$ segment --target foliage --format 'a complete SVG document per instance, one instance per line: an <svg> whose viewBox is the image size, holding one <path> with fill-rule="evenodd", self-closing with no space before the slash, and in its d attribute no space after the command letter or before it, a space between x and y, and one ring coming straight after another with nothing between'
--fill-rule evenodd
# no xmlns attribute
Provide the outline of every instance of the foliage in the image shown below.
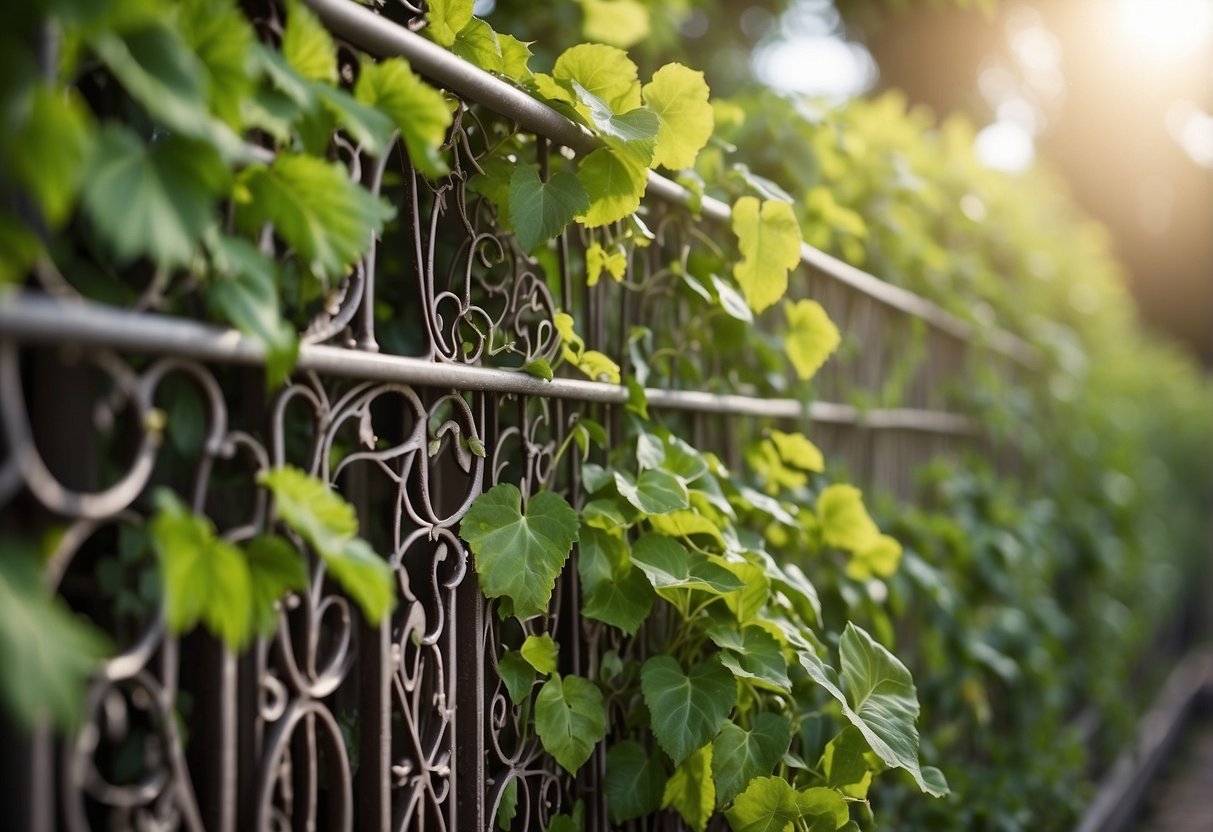
<svg viewBox="0 0 1213 832"><path fill-rule="evenodd" d="M652 168L664 168L698 198L708 194L734 206L729 228L691 231L656 273L670 300L670 327L633 327L623 355L600 353L573 309L552 314L553 350L517 369L546 380L571 371L630 390L610 429L581 418L529 494L503 481L477 497L458 527L505 635L495 666L524 733L570 776L599 759L613 824L671 811L697 831L724 821L736 830L899 828L1034 828L1036 806L1064 806L1050 822L1061 829L1081 785L1082 751L1065 726L1088 697L1106 709L1152 634L1123 611L1160 611L1187 564L1150 562L1150 551L1197 551L1208 498L1209 392L1187 364L1136 334L1107 244L1042 173L1015 181L980 168L963 121L935 122L893 94L835 109L760 92L719 99L691 63L660 60L686 14L725 7L705 1L608 0L555 4L542 42L529 45L475 17L472 0L428 2L422 31L437 44L532 94L583 126L596 147L571 159L488 117L477 125L494 144L467 184L541 281L560 256L604 289L638 291L633 263L661 253L642 202ZM302 2L287 2L281 37L264 39L232 1L94 4L47 0L22 9L7 34L0 102L13 128L0 143L2 279L20 283L32 269L58 272L83 295L129 301L149 279L162 312L226 321L263 346L271 389L292 373L301 328L399 220L392 206L351 173L345 146L380 158L400 147L420 175L440 178L453 169L447 131L466 108L427 84L402 60L356 56L356 77L340 64L333 39ZM764 426L739 436L742 464L732 466L684 441L681 422L645 408L645 385L812 397L817 370L855 347L805 291L799 265L804 241L928 297L985 330L1010 328L1031 344L1040 364L1021 379L992 351L975 355L972 388L950 398L989 428L995 450L1015 439L1022 475L995 476L979 462L927 471L919 506L871 504L805 435ZM278 627L284 596L327 574L377 623L395 602L397 574L359 533L356 515L323 478L281 465L259 475L274 512L251 539L237 539L166 491L157 492L148 528L170 631L203 625L235 651ZM7 665L28 668L28 684L1 686L7 706L27 722L47 711L64 728L78 718L83 684L105 645L47 592L37 566L5 551L0 559L0 647ZM578 668L543 625L562 574L601 650ZM47 17L60 29L65 48L50 72L40 74L31 26ZM503 792L497 825L524 829L516 783ZM580 803L550 819L549 829L580 829ZM591 43L562 43L559 24L570 19ZM31 622L57 638L34 655ZM169 425L169 440L186 443L189 420ZM488 354L507 364L512 345L490 344ZM692 343L710 360L699 366L685 357ZM896 383L880 394L899 405Z"/></svg>

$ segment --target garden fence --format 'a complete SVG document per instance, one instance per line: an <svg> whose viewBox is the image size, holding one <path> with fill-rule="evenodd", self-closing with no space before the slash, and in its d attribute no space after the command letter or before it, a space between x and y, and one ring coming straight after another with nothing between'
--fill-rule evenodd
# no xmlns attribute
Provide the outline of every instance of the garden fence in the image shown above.
<svg viewBox="0 0 1213 832"><path fill-rule="evenodd" d="M155 284L132 307L107 306L75 297L52 277L0 303L0 502L7 530L50 535L49 577L63 598L104 625L120 649L91 681L85 725L65 738L37 730L32 739L5 742L0 785L10 829L490 829L507 783L517 781L520 816L538 823L583 798L588 829L607 829L599 755L572 781L550 762L508 698L495 670L505 625L481 594L457 525L474 497L497 482L516 482L526 496L542 485L579 495L576 454L557 455L579 419L593 419L618 441L629 400L628 386L558 377L548 382L499 364L498 347L509 342L514 364L559 354L553 314L571 311L589 347L625 357L634 326L677 333L686 313L675 275L662 268L688 237L727 231L728 207L705 196L692 212L690 193L653 173L641 217L654 240L630 262L628 280L587 287L577 268L586 241L571 231L560 237L547 280L468 185L493 118L531 135L541 169L549 154L590 150L593 138L547 106L351 0L314 0L310 4L343 43L375 56L404 55L423 76L457 96L452 175L433 182L412 171L402 150L374 160L345 147L351 173L398 204L400 225L336 288L305 332L296 370L282 390L265 393L262 347L233 331L157 312ZM934 457L986 446L979 424L948 409L979 351L1010 377L1032 364L1029 348L1007 334L978 331L927 301L805 246L791 293L819 301L844 334L844 346L817 376L814 402L780 397L686 342L676 353L669 386L645 391L673 431L732 465L740 464L745 440L776 424L802 429L863 488L909 498L915 469ZM257 472L286 462L319 476L358 508L362 534L395 569L398 599L391 618L375 628L315 568L310 588L289 598L274 636L235 656L203 632L180 639L167 634L157 602L142 591L152 560L140 542L151 485L170 485L233 542L253 537L266 524L267 495L253 484ZM556 634L571 669L592 670L605 649L601 631L578 615L575 570L565 570L547 618L525 626ZM856 393L877 394L896 382L896 406L860 406Z"/></svg>

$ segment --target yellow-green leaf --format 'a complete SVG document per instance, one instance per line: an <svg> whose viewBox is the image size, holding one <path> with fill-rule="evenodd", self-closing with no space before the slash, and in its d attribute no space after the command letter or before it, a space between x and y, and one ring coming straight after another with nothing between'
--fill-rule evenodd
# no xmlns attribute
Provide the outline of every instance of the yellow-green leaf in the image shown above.
<svg viewBox="0 0 1213 832"><path fill-rule="evenodd" d="M797 302L786 301L784 307L789 328L785 340L786 353L800 379L806 380L812 377L827 359L837 348L841 339L839 331L820 304L812 300L801 300Z"/></svg>
<svg viewBox="0 0 1213 832"><path fill-rule="evenodd" d="M752 311L761 312L779 300L786 293L789 271L799 263L801 239L800 231L791 205L785 202L769 200L761 202L755 197L747 196L739 199L733 206L732 229L738 238L742 260L734 266L733 272Z"/></svg>
<svg viewBox="0 0 1213 832"><path fill-rule="evenodd" d="M447 173L447 164L440 151L453 117L441 93L421 80L402 58L393 58L376 63L364 60L354 92L358 101L375 107L389 116L398 129L413 164L426 175L433 177Z"/></svg>
<svg viewBox="0 0 1213 832"><path fill-rule="evenodd" d="M474 0L428 0L427 5L426 18L429 24L425 30L436 43L449 48L453 45L457 35L472 19Z"/></svg>
<svg viewBox="0 0 1213 832"><path fill-rule="evenodd" d="M647 37L650 31L650 17L648 8L635 0L580 0L584 16L582 29L585 40L610 45L626 49Z"/></svg>
<svg viewBox="0 0 1213 832"><path fill-rule="evenodd" d="M902 545L897 539L881 533L876 540L860 549L855 550L851 559L846 566L846 574L854 580L866 580L873 577L889 577L896 572L903 552Z"/></svg>
<svg viewBox="0 0 1213 832"><path fill-rule="evenodd" d="M821 451L801 433L787 433L773 429L770 433L770 438L784 463L806 471L819 472L824 471L824 457Z"/></svg>
<svg viewBox="0 0 1213 832"><path fill-rule="evenodd" d="M636 211L647 186L648 168L625 155L604 147L594 151L581 163L577 176L590 197L590 205L587 211L576 218L588 228L597 227L621 220Z"/></svg>
<svg viewBox="0 0 1213 832"><path fill-rule="evenodd" d="M593 243L586 251L587 286L592 286L596 285L603 271L607 271L617 282L621 282L626 272L627 260L625 253L620 246L616 246L609 252L598 243Z"/></svg>
<svg viewBox="0 0 1213 832"><path fill-rule="evenodd" d="M289 65L305 78L330 83L337 81L336 47L328 31L311 10L298 0L289 0L287 4L287 20L282 36L281 50Z"/></svg>
<svg viewBox="0 0 1213 832"><path fill-rule="evenodd" d="M636 67L623 50L602 44L579 44L568 49L559 56L555 63L552 74L557 81L569 82L576 80L584 88L602 100L616 113L626 112L641 106L641 88Z"/></svg>
<svg viewBox="0 0 1213 832"><path fill-rule="evenodd" d="M697 155L711 137L714 125L712 108L709 102L709 89L702 73L672 62L660 68L643 88L644 104L657 115L660 124L652 164L676 170L693 166Z"/></svg>
<svg viewBox="0 0 1213 832"><path fill-rule="evenodd" d="M679 765L666 783L662 801L663 808L674 808L687 824L699 832L703 832L714 810L715 802L715 785L711 773L713 746L709 743L689 756Z"/></svg>
<svg viewBox="0 0 1213 832"><path fill-rule="evenodd" d="M876 544L881 536L879 530L868 514L862 500L862 494L859 489L851 485L835 484L826 488L818 497L816 507L824 541L827 545L855 552L866 549Z"/></svg>

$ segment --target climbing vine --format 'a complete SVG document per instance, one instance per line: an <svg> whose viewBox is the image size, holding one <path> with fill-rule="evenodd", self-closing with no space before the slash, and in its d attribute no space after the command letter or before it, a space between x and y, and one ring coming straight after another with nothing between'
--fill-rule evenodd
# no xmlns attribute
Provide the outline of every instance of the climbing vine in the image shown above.
<svg viewBox="0 0 1213 832"><path fill-rule="evenodd" d="M422 80L402 58L346 57L314 14L298 0L248 13L233 1L44 0L21 7L3 36L0 100L8 128L0 139L0 283L60 282L88 298L229 324L264 348L266 389L276 390L294 370L306 313L337 304L344 281L397 219L397 208L351 169L354 150L379 159L399 144L423 177L464 176L527 261L554 275L563 256L589 287L608 280L635 292L637 260L673 250L654 270L688 313L675 327L633 327L622 355L596 351L572 308L550 316L557 349L543 355L491 340L483 360L546 380L570 372L629 389L613 432L586 417L575 422L543 487L529 493L502 481L476 498L458 526L483 592L509 628L494 663L510 700L555 766L574 776L599 752L611 823L672 811L696 831L721 818L735 831L870 829L884 808L933 828L961 827L977 801L924 801L950 793L937 763L994 807L1012 806L1014 788L982 790L973 771L948 766L962 729L987 725L998 684L1014 701L1020 673L1041 686L1058 684L1068 649L1085 646L1051 605L1032 620L1043 635L1033 642L1014 610L1090 574L1099 578L1072 620L1094 623L1133 589L1148 534L1182 545L1178 532L1137 522L1181 489L1164 474L1124 484L1147 453L1141 438L1093 460L1074 447L1057 453L1044 417L1082 419L1107 444L1148 432L1165 458L1191 461L1210 439L1198 420L1207 399L1182 362L1146 351L1170 381L1087 363L1099 346L1137 355L1106 248L1089 234L1059 243L1057 228L1085 228L1043 184L1028 190L975 166L963 122L933 126L892 96L830 112L765 93L716 99L698 69L671 61L643 74L628 52L661 23L640 0L584 0L574 5L587 43L542 43L551 60L475 15L472 0L431 0L415 26L433 42L540 99L584 128L594 147L577 158L486 114L476 125L490 150L468 171L452 163L465 104ZM676 378L707 389L809 397L817 370L851 345L795 274L805 241L922 293L981 325L992 312L1041 351L1045 390L992 376L959 395L996 433L1015 434L1038 476L1060 495L1017 509L1018 492L991 476L933 469L927 508L872 507L803 433L765 429L730 467L646 406L644 390ZM258 476L258 494L274 506L263 529L238 543L219 534L198 504L167 488L145 496L151 521L130 548L154 552L166 624L177 635L201 626L236 651L275 631L284 600L322 569L377 623L395 600L394 571L360 534L355 510L318 477L277 464ZM6 541L0 563L0 664L27 669L0 682L4 704L27 724L47 715L66 730L79 719L84 682L109 645L45 589L36 551ZM558 581L575 583L584 626L601 628L604 646L579 676L545 621ZM669 247L642 204L652 169L665 171L688 190L685 242ZM495 793L495 821L502 830L527 828L513 780ZM729 226L706 232L693 215L706 194L731 204ZM175 442L188 432L188 416L166 404L147 428ZM1107 416L1099 408L1133 398L1155 402L1157 413ZM1098 561L1119 532L1127 541L1123 575ZM932 733L919 742L919 691L906 664L918 667ZM973 218L986 213L1015 218L1013 239ZM579 828L576 803L547 828ZM1022 419L1004 425L1007 386ZM708 362L686 362L683 346L693 341ZM472 438L465 452L482 458L493 450ZM1039 706L1059 726L1066 704ZM1028 752L1012 743L1005 759L1019 766ZM1023 793L1057 794L1055 777ZM1033 552L1060 547L1060 567ZM570 254L560 242L576 234L586 245ZM928 616L934 630L901 640ZM1096 303L1072 303L1076 284ZM896 377L878 396L896 402ZM1033 715L1007 708L1022 729Z"/></svg>

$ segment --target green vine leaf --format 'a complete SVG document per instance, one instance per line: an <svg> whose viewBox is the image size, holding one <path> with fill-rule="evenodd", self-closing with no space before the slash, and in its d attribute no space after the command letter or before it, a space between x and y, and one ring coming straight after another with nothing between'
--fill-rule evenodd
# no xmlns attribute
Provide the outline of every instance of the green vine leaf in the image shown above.
<svg viewBox="0 0 1213 832"><path fill-rule="evenodd" d="M724 806L745 790L754 778L769 775L788 749L792 738L792 726L786 716L769 713L760 713L754 717L750 731L730 722L725 724L713 742L712 775L717 788L716 800L717 806Z"/></svg>
<svg viewBox="0 0 1213 832"><path fill-rule="evenodd" d="M542 687L536 699L535 714L536 731L545 749L569 774L575 774L588 759L595 745L606 735L606 715L603 697L596 685L583 677L553 675Z"/></svg>
<svg viewBox="0 0 1213 832"><path fill-rule="evenodd" d="M558 647L549 634L528 636L520 649L520 653L523 659L540 674L547 675L555 673L557 665Z"/></svg>
<svg viewBox="0 0 1213 832"><path fill-rule="evenodd" d="M650 469L641 472L638 478L634 478L627 472L615 472L615 484L620 496L637 509L647 515L661 515L689 507L689 494L685 485L674 475L660 469Z"/></svg>
<svg viewBox="0 0 1213 832"><path fill-rule="evenodd" d="M737 702L737 685L731 674L716 661L710 659L694 664L689 674L685 674L677 660L669 656L653 656L644 663L641 673L643 699L650 712L652 730L663 750L678 764L713 739Z"/></svg>
<svg viewBox="0 0 1213 832"><path fill-rule="evenodd" d="M841 790L845 795L859 799L865 799L872 781L874 770L878 771L882 766L881 762L871 751L861 732L854 725L849 725L826 745L819 767L825 775L827 787Z"/></svg>
<svg viewBox="0 0 1213 832"><path fill-rule="evenodd" d="M69 216L75 205L93 142L92 121L87 107L74 91L65 95L48 84L40 84L32 90L23 106L13 107L7 127L12 135L0 140L0 156L10 164L13 177L36 201L43 220L52 228L58 228Z"/></svg>
<svg viewBox="0 0 1213 832"><path fill-rule="evenodd" d="M107 637L81 616L74 614L62 600L51 594L34 553L21 550L7 536L0 548L0 641L0 662L6 671L0 675L0 699L7 713L26 726L34 726L40 717L46 717L57 729L73 730L83 719L88 679L97 670L102 659L113 653Z"/></svg>
<svg viewBox="0 0 1213 832"><path fill-rule="evenodd" d="M570 82L578 99L588 111L592 123L600 135L610 146L620 149L629 145L630 157L646 165L651 158L653 143L658 133L659 123L657 116L650 110L639 106L619 115L600 98L588 90L574 79Z"/></svg>
<svg viewBox="0 0 1213 832"><path fill-rule="evenodd" d="M703 74L677 63L670 63L657 70L648 84L643 86L642 95L645 104L656 116L660 126L657 133L653 164L676 170L692 167L699 152L707 143L713 132L714 122L713 110L709 102L709 89Z"/></svg>
<svg viewBox="0 0 1213 832"><path fill-rule="evenodd" d="M579 0L584 14L582 29L585 40L626 49L646 38L650 31L650 16L648 8L636 0Z"/></svg>
<svg viewBox="0 0 1213 832"><path fill-rule="evenodd" d="M915 723L919 710L916 691L910 673L900 661L862 629L849 622L840 640L841 671L850 696L844 694L821 659L812 650L800 649L798 653L802 665L814 681L823 687L840 703L845 717L860 731L872 750L886 765L905 769L912 775L922 791L938 798L948 793L946 781L937 769L920 766L918 755L919 738Z"/></svg>
<svg viewBox="0 0 1213 832"><path fill-rule="evenodd" d="M581 528L577 565L583 597L582 614L588 618L601 621L616 627L628 635L633 635L648 616L655 596L652 588L643 572L632 567L626 543L617 537L587 524Z"/></svg>
<svg viewBox="0 0 1213 832"><path fill-rule="evenodd" d="M801 300L796 302L787 301L784 305L788 328L784 341L786 353L800 379L805 380L812 378L841 342L841 334L818 301Z"/></svg>
<svg viewBox="0 0 1213 832"><path fill-rule="evenodd" d="M786 693L791 691L791 683L788 677L787 664L782 654L780 645L770 633L760 627L750 625L738 629L733 623L726 625L717 625L708 630L708 635L721 650L720 662L738 678L748 680L762 687L778 692Z"/></svg>
<svg viewBox="0 0 1213 832"><path fill-rule="evenodd" d="M305 79L334 84L338 79L336 47L328 31L312 11L299 0L286 0L287 21L282 34L281 52L289 65Z"/></svg>
<svg viewBox="0 0 1213 832"><path fill-rule="evenodd" d="M260 342L266 350L266 366L267 386L272 389L282 384L294 366L298 352L298 336L295 330L282 319L279 305L278 282L275 264L248 241L236 237L214 236L209 246L215 271L207 300L226 320L242 332Z"/></svg>
<svg viewBox="0 0 1213 832"><path fill-rule="evenodd" d="M238 651L246 644L253 629L253 596L248 562L236 547L217 537L210 521L191 512L168 490L156 492L157 511L149 526L150 540L158 556L164 578L165 618L170 631L176 634L188 632L200 621L233 650Z"/></svg>
<svg viewBox="0 0 1213 832"><path fill-rule="evenodd" d="M247 145L227 124L211 115L207 102L207 70L175 29L157 22L130 29L120 36L112 31L102 30L89 39L89 45L126 91L157 121L169 129L178 139L192 139L209 146L208 151L230 161L247 161L250 157Z"/></svg>
<svg viewBox="0 0 1213 832"><path fill-rule="evenodd" d="M457 34L472 20L474 0L428 0L427 4L426 19L429 24L425 31L436 43L449 48L454 44Z"/></svg>
<svg viewBox="0 0 1213 832"><path fill-rule="evenodd" d="M800 230L791 205L785 202L768 200L760 203L758 198L747 196L737 200L733 207L732 228L738 239L742 260L735 264L733 272L751 309L756 313L764 310L780 299L786 292L789 272L799 264L801 239Z"/></svg>
<svg viewBox="0 0 1213 832"><path fill-rule="evenodd" d="M275 536L258 536L245 547L248 563L252 612L252 625L255 631L263 637L271 637L277 625L276 603L290 590L303 591L308 587L308 574L301 554L283 538Z"/></svg>
<svg viewBox="0 0 1213 832"><path fill-rule="evenodd" d="M206 72L206 96L210 109L232 127L241 127L241 104L252 89L254 77L249 71L250 53L255 37L252 25L232 0L223 0L217 3L210 0L185 0L177 4L180 34L205 68Z"/></svg>
<svg viewBox="0 0 1213 832"><path fill-rule="evenodd" d="M557 59L553 68L552 76L556 81L570 84L574 81L604 102L614 112L627 112L641 106L641 86L639 82L637 68L624 51L615 47L601 44L578 44L564 51ZM587 118L589 114L582 104L580 109Z"/></svg>
<svg viewBox="0 0 1213 832"><path fill-rule="evenodd" d="M523 515L521 508L521 494L516 486L504 482L478 496L462 520L460 534L473 551L475 568L486 596L491 598L508 597L513 603L515 615L522 620L546 613L556 578L561 572L578 537L579 524L576 513L563 498L551 491L542 491L532 496Z"/></svg>
<svg viewBox="0 0 1213 832"><path fill-rule="evenodd" d="M759 777L752 780L743 793L737 796L732 808L725 811L725 815L734 832L789 832L801 816L796 793L790 784L781 777Z"/></svg>
<svg viewBox="0 0 1213 832"><path fill-rule="evenodd" d="M631 550L632 563L647 575L654 588L658 590L681 589L696 589L719 595L742 590L745 584L727 568L711 561L705 555L691 551L676 541L660 535L648 534L638 539Z"/></svg>
<svg viewBox="0 0 1213 832"><path fill-rule="evenodd" d="M528 697L532 686L536 679L536 673L534 667L517 651L510 651L501 655L497 664L498 673L501 679L506 686L509 697L515 705L521 705Z"/></svg>
<svg viewBox="0 0 1213 832"><path fill-rule="evenodd" d="M704 832L716 805L716 792L714 780L711 775L713 752L713 746L708 744L689 755L676 769L667 782L663 791L662 806L674 808L686 823L697 832Z"/></svg>
<svg viewBox="0 0 1213 832"><path fill-rule="evenodd" d="M310 155L283 153L269 166L255 166L245 173L243 181L248 197L237 209L237 224L250 233L257 233L265 222L273 223L276 231L318 275L334 278L343 276L349 267L367 252L385 222L395 215L394 209L350 179L345 167Z"/></svg>
<svg viewBox="0 0 1213 832"><path fill-rule="evenodd" d="M634 740L626 740L613 746L607 751L606 762L605 788L607 809L612 823L618 825L654 812L660 808L667 776L657 758L648 754L644 747Z"/></svg>
<svg viewBox="0 0 1213 832"><path fill-rule="evenodd" d="M473 17L457 34L451 47L455 54L486 71L500 74L505 71L502 48L497 34L487 22Z"/></svg>
<svg viewBox="0 0 1213 832"><path fill-rule="evenodd" d="M603 147L591 152L581 163L576 176L591 199L589 207L576 218L588 228L595 228L621 220L635 213L647 188L648 176L647 162L637 160L609 147Z"/></svg>
<svg viewBox="0 0 1213 832"><path fill-rule="evenodd" d="M627 267L627 256L621 247L615 247L609 252L600 244L595 242L586 249L587 286L593 286L597 284L604 270L618 283L622 281L625 275Z"/></svg>
<svg viewBox="0 0 1213 832"><path fill-rule="evenodd" d="M320 480L290 466L283 466L258 473L257 481L273 493L277 516L309 544L324 562L329 573L360 606L369 623L377 625L390 610L395 600L395 580L391 567L364 541L356 537L358 526L354 508Z"/></svg>
<svg viewBox="0 0 1213 832"><path fill-rule="evenodd" d="M184 266L193 258L201 235L214 221L213 213L218 198L230 187L230 174L210 145L173 135L147 145L129 128L109 123L99 131L82 191L82 203L85 213L119 263L125 264L145 255L162 266Z"/></svg>
<svg viewBox="0 0 1213 832"><path fill-rule="evenodd" d="M879 543L881 533L864 506L860 490L854 486L843 484L832 484L822 491L817 500L816 509L824 541L826 545L854 552L864 550Z"/></svg>
<svg viewBox="0 0 1213 832"><path fill-rule="evenodd" d="M523 164L516 167L509 181L508 201L511 220L519 246L528 253L538 245L560 234L575 217L585 212L590 204L588 195L577 177L565 171L558 171L545 182L540 179L538 167L533 164Z"/></svg>

